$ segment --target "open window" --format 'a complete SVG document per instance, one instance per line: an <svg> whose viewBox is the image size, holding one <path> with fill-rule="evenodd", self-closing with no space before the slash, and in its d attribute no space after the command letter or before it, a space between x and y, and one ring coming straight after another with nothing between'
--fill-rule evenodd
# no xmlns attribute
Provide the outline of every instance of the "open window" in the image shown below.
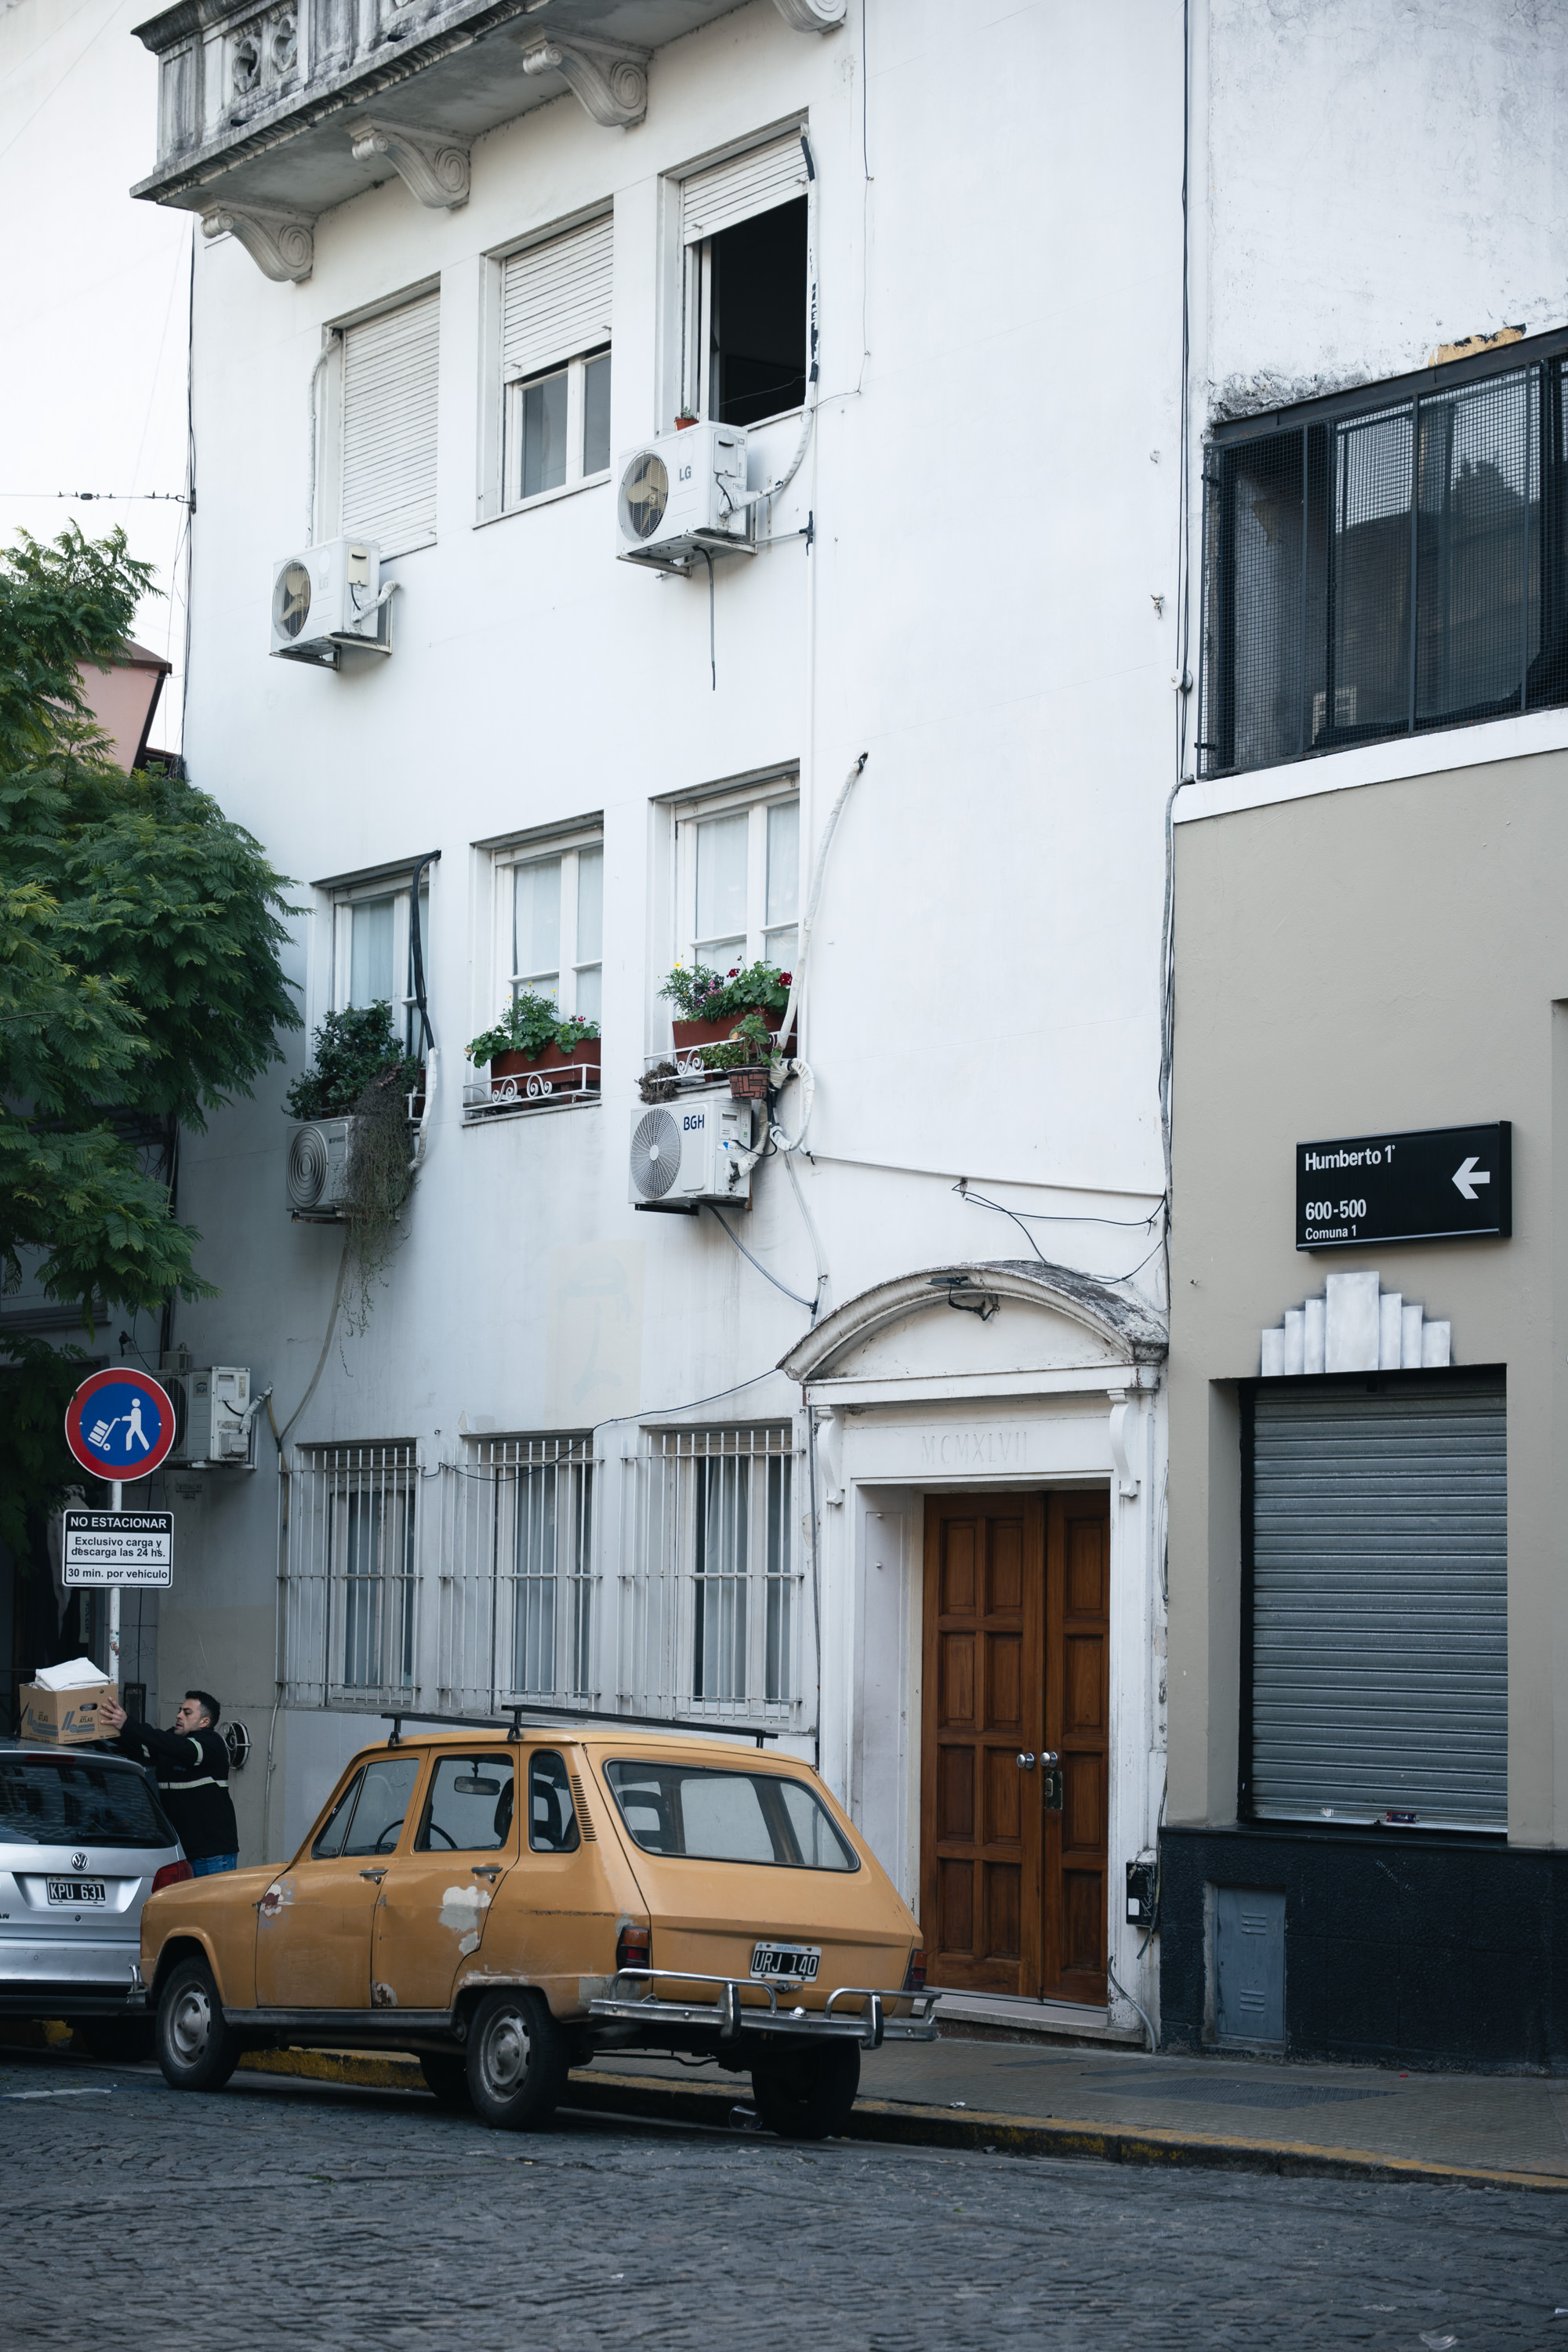
<svg viewBox="0 0 1568 2352"><path fill-rule="evenodd" d="M400 888L385 877L340 891L333 898L332 968L332 1010L366 1007L381 1000L391 1004L394 1024L410 1055L422 1055L423 1034L415 981L411 884L405 878ZM427 955L429 892L427 882L420 886L418 913L420 939Z"/></svg>
<svg viewBox="0 0 1568 2352"><path fill-rule="evenodd" d="M808 178L800 133L795 130L687 178L682 184L685 340L682 394L685 413L732 425L751 426L799 407L805 399L807 364Z"/></svg>

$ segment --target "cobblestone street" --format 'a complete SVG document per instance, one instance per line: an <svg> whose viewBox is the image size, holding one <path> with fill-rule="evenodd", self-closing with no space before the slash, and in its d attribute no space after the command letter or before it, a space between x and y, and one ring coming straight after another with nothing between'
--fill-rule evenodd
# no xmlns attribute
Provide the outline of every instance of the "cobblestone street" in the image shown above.
<svg viewBox="0 0 1568 2352"><path fill-rule="evenodd" d="M1504 2191L1256 2178L829 2144L818 2147L572 2119L540 2136L497 2135L419 2096L253 2077L208 2100L171 2095L157 2074L5 2053L0 2063L0 2158L7 2184L4 2291L12 2340L73 2349L99 2341L156 2352L183 2338L245 2349L287 2344L485 2352L564 2352L612 2344L722 2351L763 2341L864 2352L1019 2343L1109 2352L1119 2347L1485 2347L1551 2346L1568 2292L1564 2212L1555 2197Z"/></svg>

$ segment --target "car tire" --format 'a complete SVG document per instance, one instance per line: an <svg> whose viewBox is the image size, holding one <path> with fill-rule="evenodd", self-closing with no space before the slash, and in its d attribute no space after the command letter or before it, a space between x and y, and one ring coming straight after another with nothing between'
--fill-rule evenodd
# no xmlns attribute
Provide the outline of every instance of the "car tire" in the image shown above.
<svg viewBox="0 0 1568 2352"><path fill-rule="evenodd" d="M563 2036L541 1995L521 1989L505 1988L486 1994L474 2013L468 2042L467 2077L472 2105L484 2123L503 2129L533 2129L547 2122L564 2087L568 2070L568 2053Z"/></svg>
<svg viewBox="0 0 1568 2352"><path fill-rule="evenodd" d="M156 2021L150 2017L121 2018L100 2018L79 2021L73 2029L76 2036L93 2058L102 2062L123 2064L144 2063L155 2054Z"/></svg>
<svg viewBox="0 0 1568 2352"><path fill-rule="evenodd" d="M859 2084L860 2044L847 2038L807 2049L786 2052L757 2061L752 2068L753 2100L758 2117L771 2130L785 2138L819 2139L842 2132L853 2107Z"/></svg>
<svg viewBox="0 0 1568 2352"><path fill-rule="evenodd" d="M193 1958L178 1964L170 1976L160 1998L156 2024L156 2055L169 2086L181 2091L216 2092L227 2084L238 2063L244 2046L226 2022L211 1972L204 1960Z"/></svg>
<svg viewBox="0 0 1568 2352"><path fill-rule="evenodd" d="M466 2059L459 2054L420 2053L419 2063L426 2087L439 2104L447 2107L467 2109L471 2104Z"/></svg>

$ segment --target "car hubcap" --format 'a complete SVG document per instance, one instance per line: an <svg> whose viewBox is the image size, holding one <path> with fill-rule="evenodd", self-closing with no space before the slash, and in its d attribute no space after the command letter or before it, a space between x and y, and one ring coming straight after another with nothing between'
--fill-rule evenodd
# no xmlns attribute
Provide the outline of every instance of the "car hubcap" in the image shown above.
<svg viewBox="0 0 1568 2352"><path fill-rule="evenodd" d="M503 2011L494 2019L487 2033L484 2050L484 2069L488 2085L496 2096L507 2099L522 2086L529 2068L531 2048L526 2019L520 2010Z"/></svg>
<svg viewBox="0 0 1568 2352"><path fill-rule="evenodd" d="M201 1989L193 1987L185 1990L175 2003L171 2022L171 2034L177 2055L187 2063L194 2063L201 2057L206 2046L211 2024L210 2006L206 1996Z"/></svg>

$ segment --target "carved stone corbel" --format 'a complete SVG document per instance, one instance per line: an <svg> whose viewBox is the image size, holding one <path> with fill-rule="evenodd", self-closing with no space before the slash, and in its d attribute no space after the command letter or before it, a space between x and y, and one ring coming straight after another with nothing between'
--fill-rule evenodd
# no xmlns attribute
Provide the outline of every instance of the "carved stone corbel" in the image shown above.
<svg viewBox="0 0 1568 2352"><path fill-rule="evenodd" d="M416 198L427 207L455 209L468 203L470 192L470 152L468 142L441 132L414 129L406 125L371 121L351 127L352 151L355 161L367 162L379 155L386 156Z"/></svg>
<svg viewBox="0 0 1568 2352"><path fill-rule="evenodd" d="M775 5L785 22L794 29L826 33L838 28L845 21L847 0L775 0Z"/></svg>
<svg viewBox="0 0 1568 2352"><path fill-rule="evenodd" d="M202 213L203 233L208 239L228 233L239 242L266 277L275 281L300 283L310 278L313 266L313 221L310 216L277 210L216 205Z"/></svg>
<svg viewBox="0 0 1568 2352"><path fill-rule="evenodd" d="M522 62L526 75L560 72L593 120L606 127L629 127L642 121L647 111L648 52L574 36L565 40L537 35L524 37Z"/></svg>

